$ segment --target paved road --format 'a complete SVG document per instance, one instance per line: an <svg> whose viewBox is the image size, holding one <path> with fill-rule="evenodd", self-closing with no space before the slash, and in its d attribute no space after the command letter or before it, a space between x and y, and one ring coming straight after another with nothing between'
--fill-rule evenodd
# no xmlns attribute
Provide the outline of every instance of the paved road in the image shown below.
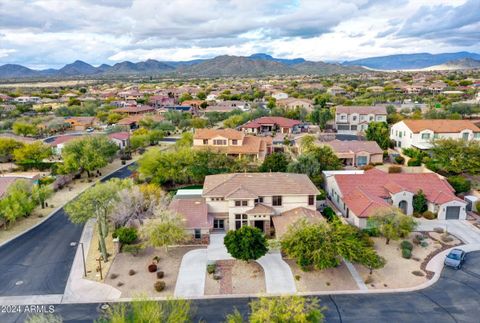
<svg viewBox="0 0 480 323"><path fill-rule="evenodd" d="M63 294L76 250L70 243L79 240L83 229L83 225L75 225L70 222L63 209L59 209L54 215L37 227L0 248L0 296L11 296L57 294ZM113 177L126 178L132 173L126 167L103 179L107 180Z"/></svg>
<svg viewBox="0 0 480 323"><path fill-rule="evenodd" d="M415 292L392 294L376 294L325 296L319 297L320 303L328 308L325 313L327 322L350 322L354 323L389 322L441 323L454 322L480 322L480 252L475 252L468 255L466 263L460 271L445 268L439 281L429 288ZM222 322L226 314L231 312L234 307L243 313L247 313L249 298L237 298L233 299L195 300L196 314L193 321L205 320L207 322ZM72 305L56 305L55 309L57 313L63 316L65 322L93 322L99 315L99 304L74 304ZM23 322L25 315L9 315L0 313L0 322Z"/></svg>

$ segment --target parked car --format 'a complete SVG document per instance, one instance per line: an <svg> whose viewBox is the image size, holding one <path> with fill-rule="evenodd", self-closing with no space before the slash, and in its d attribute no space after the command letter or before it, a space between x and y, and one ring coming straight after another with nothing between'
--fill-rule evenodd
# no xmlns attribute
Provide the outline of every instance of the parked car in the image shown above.
<svg viewBox="0 0 480 323"><path fill-rule="evenodd" d="M86 129L86 132L90 133L94 131L94 130L95 129L90 127Z"/></svg>
<svg viewBox="0 0 480 323"><path fill-rule="evenodd" d="M452 249L446 257L444 262L445 266L447 266L451 267L455 269L460 269L465 260L466 252L460 249Z"/></svg>

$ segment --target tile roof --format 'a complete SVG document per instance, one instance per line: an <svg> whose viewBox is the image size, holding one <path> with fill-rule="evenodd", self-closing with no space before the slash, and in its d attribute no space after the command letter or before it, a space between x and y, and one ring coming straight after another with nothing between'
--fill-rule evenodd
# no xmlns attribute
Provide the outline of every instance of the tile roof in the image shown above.
<svg viewBox="0 0 480 323"><path fill-rule="evenodd" d="M363 114L376 114L387 115L386 107L384 106L336 106L336 113L343 113L350 114L354 113Z"/></svg>
<svg viewBox="0 0 480 323"><path fill-rule="evenodd" d="M233 140L231 139L241 140L245 137L245 133L232 129L215 129L206 128L202 129L197 129L195 130L194 139L211 139L217 137L223 137L229 139Z"/></svg>
<svg viewBox="0 0 480 323"><path fill-rule="evenodd" d="M69 142L73 140L80 139L81 139L85 136L77 135L62 135L64 136L59 136L54 139L53 141L48 143L50 146L55 147L61 144Z"/></svg>
<svg viewBox="0 0 480 323"><path fill-rule="evenodd" d="M473 122L466 120L451 120L435 119L430 120L405 120L401 121L414 133L418 133L424 130L431 130L436 133L457 133L467 129L471 130L474 132L480 132L480 128L476 126Z"/></svg>
<svg viewBox="0 0 480 323"><path fill-rule="evenodd" d="M306 219L310 223L317 223L325 220L321 215L320 212L305 208L306 207L298 207L291 210L285 212L277 216L273 216L272 219L275 229L275 234L277 239L280 238L288 231L289 227L301 219Z"/></svg>
<svg viewBox="0 0 480 323"><path fill-rule="evenodd" d="M187 229L202 228L211 228L211 224L208 220L208 207L203 198L198 198L180 199L174 198L169 206L169 210L170 210L179 214L185 218L185 226Z"/></svg>
<svg viewBox="0 0 480 323"><path fill-rule="evenodd" d="M119 108L111 110L112 112L119 113L144 113L148 112L155 111L155 108L148 106L126 106L128 107Z"/></svg>
<svg viewBox="0 0 480 323"><path fill-rule="evenodd" d="M1 176L0 179L0 197L2 197L6 192L9 186L15 182L17 180L21 178L17 177L5 177Z"/></svg>
<svg viewBox="0 0 480 323"><path fill-rule="evenodd" d="M232 173L230 174L223 174L206 176L203 191L203 196L226 196L239 187L243 186L253 193L259 196L288 195L315 195L320 194L318 190L306 174L282 173Z"/></svg>
<svg viewBox="0 0 480 323"><path fill-rule="evenodd" d="M297 120L294 120L282 117L261 117L256 119L255 119L241 126L241 128L257 128L261 126L262 125L269 125L274 124L280 126L278 127L283 127L290 128L295 126L301 124L301 122Z"/></svg>
<svg viewBox="0 0 480 323"><path fill-rule="evenodd" d="M454 190L447 181L435 173L425 173L417 174L409 173L389 174L377 169L372 169L360 174L338 174L334 175L336 181L344 201L348 207L356 215L360 217L368 217L374 209L385 206L389 206L385 199L390 198L390 193L395 194L402 191L407 191L415 194L421 189L425 194L427 200L433 203L440 204L450 201L463 201L454 195Z"/></svg>
<svg viewBox="0 0 480 323"><path fill-rule="evenodd" d="M271 215L275 213L275 212L273 208L263 204L259 203L260 204L255 205L255 207L245 212L246 214L250 214L254 215L257 214L269 214Z"/></svg>
<svg viewBox="0 0 480 323"><path fill-rule="evenodd" d="M126 140L130 138L130 134L127 132L119 132L115 133L112 133L107 136L112 139L122 140Z"/></svg>
<svg viewBox="0 0 480 323"><path fill-rule="evenodd" d="M357 153L363 151L373 154L383 154L383 151L375 141L362 141L356 140L348 141L332 140L334 141L327 142L326 145L329 145L335 152L340 153Z"/></svg>

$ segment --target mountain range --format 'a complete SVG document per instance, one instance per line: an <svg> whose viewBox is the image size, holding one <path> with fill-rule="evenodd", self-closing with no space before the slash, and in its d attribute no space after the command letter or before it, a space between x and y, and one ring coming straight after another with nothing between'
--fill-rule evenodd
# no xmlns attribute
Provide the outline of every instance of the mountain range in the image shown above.
<svg viewBox="0 0 480 323"><path fill-rule="evenodd" d="M306 60L302 58L287 59L275 58L267 54L259 53L248 56L231 56L227 55L219 56L209 59L200 59L188 61L159 61L151 59L137 63L126 61L111 65L103 64L96 67L82 61L78 60L59 69L34 70L21 65L7 64L0 66L0 79L51 78L102 77L128 76L132 75L145 76L163 76L202 77L290 75L323 75L360 73L365 72L369 69L382 70L394 70L423 69L427 70L442 69L463 69L480 68L480 54L465 52L457 53L432 54L426 53L394 55L368 58L338 63L315 62Z"/></svg>

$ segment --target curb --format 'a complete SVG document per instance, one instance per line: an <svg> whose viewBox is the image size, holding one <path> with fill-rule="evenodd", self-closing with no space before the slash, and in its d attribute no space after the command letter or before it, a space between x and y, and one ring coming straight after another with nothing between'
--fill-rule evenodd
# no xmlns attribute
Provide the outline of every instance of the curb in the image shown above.
<svg viewBox="0 0 480 323"><path fill-rule="evenodd" d="M1 243L0 244L0 248L6 245L21 236L37 227L42 224L54 215L59 211L67 204L68 204L71 200L64 203L55 209L41 220L33 226L21 232ZM85 188L78 193L72 200L74 199L103 179L111 174L131 165L132 164L136 162L137 161L132 161L127 164L122 166L103 176L97 179L92 185Z"/></svg>

